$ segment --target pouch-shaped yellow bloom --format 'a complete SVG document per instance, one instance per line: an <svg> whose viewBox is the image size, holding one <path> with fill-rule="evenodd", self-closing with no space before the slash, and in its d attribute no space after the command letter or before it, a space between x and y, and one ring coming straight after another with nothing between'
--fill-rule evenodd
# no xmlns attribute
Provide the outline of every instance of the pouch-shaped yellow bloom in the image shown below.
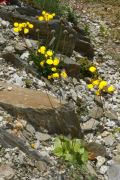
<svg viewBox="0 0 120 180"><path fill-rule="evenodd" d="M44 19L44 17L43 16L39 16L38 19L39 21L43 21Z"/></svg>
<svg viewBox="0 0 120 180"><path fill-rule="evenodd" d="M39 53L44 54L45 54L46 48L45 46L41 46L38 50Z"/></svg>
<svg viewBox="0 0 120 180"><path fill-rule="evenodd" d="M59 60L58 58L54 58L53 65L56 66L58 65L60 61Z"/></svg>
<svg viewBox="0 0 120 180"><path fill-rule="evenodd" d="M22 27L27 27L27 24L25 23L21 23Z"/></svg>
<svg viewBox="0 0 120 180"><path fill-rule="evenodd" d="M53 73L52 76L54 78L59 78L59 73Z"/></svg>
<svg viewBox="0 0 120 180"><path fill-rule="evenodd" d="M67 73L64 71L61 72L61 77L66 78L67 77Z"/></svg>
<svg viewBox="0 0 120 180"><path fill-rule="evenodd" d="M56 67L52 67L51 70L54 72L57 70Z"/></svg>
<svg viewBox="0 0 120 180"><path fill-rule="evenodd" d="M52 55L53 57L53 51L52 50L48 50L46 53L47 55L51 57Z"/></svg>
<svg viewBox="0 0 120 180"><path fill-rule="evenodd" d="M99 85L100 81L98 80L94 80L93 82L92 80L92 85L94 86L97 85L95 86Z"/></svg>
<svg viewBox="0 0 120 180"><path fill-rule="evenodd" d="M93 73L97 70L96 67L92 66L89 68L89 71Z"/></svg>
<svg viewBox="0 0 120 180"><path fill-rule="evenodd" d="M102 89L106 86L107 86L108 82L107 84L107 81L101 81L99 85L99 89L101 90Z"/></svg>
<svg viewBox="0 0 120 180"><path fill-rule="evenodd" d="M48 75L48 79L51 79L53 77L50 75Z"/></svg>
<svg viewBox="0 0 120 180"><path fill-rule="evenodd" d="M15 22L14 25L14 27L18 27L19 23L17 22Z"/></svg>
<svg viewBox="0 0 120 180"><path fill-rule="evenodd" d="M19 26L19 28L23 28L24 27L23 23L20 23Z"/></svg>
<svg viewBox="0 0 120 180"><path fill-rule="evenodd" d="M110 85L107 90L110 94L111 93L115 91L115 89L113 85Z"/></svg>
<svg viewBox="0 0 120 180"><path fill-rule="evenodd" d="M24 28L24 34L25 34L29 33L29 29L28 28Z"/></svg>
<svg viewBox="0 0 120 180"><path fill-rule="evenodd" d="M13 28L14 32L18 33L19 32L19 28L15 28L17 27Z"/></svg>
<svg viewBox="0 0 120 180"><path fill-rule="evenodd" d="M28 27L32 29L34 27L33 24L29 23Z"/></svg>
<svg viewBox="0 0 120 180"><path fill-rule="evenodd" d="M52 65L53 64L53 60L51 59L47 59L46 62L47 64Z"/></svg>
<svg viewBox="0 0 120 180"><path fill-rule="evenodd" d="M41 61L40 63L41 67L43 67L45 62L46 61Z"/></svg>
<svg viewBox="0 0 120 180"><path fill-rule="evenodd" d="M87 87L89 89L93 89L93 85L92 84L88 84Z"/></svg>

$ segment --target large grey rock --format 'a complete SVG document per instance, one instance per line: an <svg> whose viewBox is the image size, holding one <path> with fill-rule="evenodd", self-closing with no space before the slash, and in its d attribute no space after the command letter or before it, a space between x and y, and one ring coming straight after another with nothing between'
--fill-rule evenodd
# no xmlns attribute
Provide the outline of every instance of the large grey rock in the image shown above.
<svg viewBox="0 0 120 180"><path fill-rule="evenodd" d="M31 123L34 127L36 129L40 130L40 128L44 128L48 130L50 134L51 133L57 133L70 134L73 136L78 136L81 134L79 122L73 107L69 105L65 102L61 102L56 98L41 91L29 90L31 89L16 87L18 86L10 86L12 87L11 91L8 91L8 85L3 83L3 84L5 88L3 91L0 91L0 106L2 107L14 116L18 117L18 116L22 117Z"/></svg>

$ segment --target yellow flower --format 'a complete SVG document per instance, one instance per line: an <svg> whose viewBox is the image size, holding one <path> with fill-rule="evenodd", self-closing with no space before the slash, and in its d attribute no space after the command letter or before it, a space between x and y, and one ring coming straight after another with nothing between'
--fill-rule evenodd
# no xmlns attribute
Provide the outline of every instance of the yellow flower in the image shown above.
<svg viewBox="0 0 120 180"><path fill-rule="evenodd" d="M50 75L48 75L48 79L51 79L53 77Z"/></svg>
<svg viewBox="0 0 120 180"><path fill-rule="evenodd" d="M23 23L20 23L19 26L20 29L24 27Z"/></svg>
<svg viewBox="0 0 120 180"><path fill-rule="evenodd" d="M24 34L25 34L29 33L29 29L28 28L24 28Z"/></svg>
<svg viewBox="0 0 120 180"><path fill-rule="evenodd" d="M56 68L54 67L50 69L54 72L55 70L56 72Z"/></svg>
<svg viewBox="0 0 120 180"><path fill-rule="evenodd" d="M101 81L99 85L99 89L101 90L102 89L106 86L107 86L108 82L107 84L107 81Z"/></svg>
<svg viewBox="0 0 120 180"><path fill-rule="evenodd" d="M58 58L54 58L53 65L56 66L59 64L59 59Z"/></svg>
<svg viewBox="0 0 120 180"><path fill-rule="evenodd" d="M39 16L38 19L39 21L43 21L44 19L44 17L43 16Z"/></svg>
<svg viewBox="0 0 120 180"><path fill-rule="evenodd" d="M15 22L14 25L14 27L18 27L19 23L17 22Z"/></svg>
<svg viewBox="0 0 120 180"><path fill-rule="evenodd" d="M51 57L52 55L53 57L53 51L52 50L48 50L46 53L47 55Z"/></svg>
<svg viewBox="0 0 120 180"><path fill-rule="evenodd" d="M100 81L98 80L94 80L93 82L92 80L92 85L95 86L95 85L99 85Z"/></svg>
<svg viewBox="0 0 120 180"><path fill-rule="evenodd" d="M46 62L47 64L52 65L53 64L53 60L51 59L47 59Z"/></svg>
<svg viewBox="0 0 120 180"><path fill-rule="evenodd" d="M97 70L96 67L92 66L89 68L89 71L93 73Z"/></svg>
<svg viewBox="0 0 120 180"><path fill-rule="evenodd" d="M62 77L66 78L67 77L67 73L64 71L62 71L61 74Z"/></svg>
<svg viewBox="0 0 120 180"><path fill-rule="evenodd" d="M100 91L96 91L95 94L99 96L100 95Z"/></svg>
<svg viewBox="0 0 120 180"><path fill-rule="evenodd" d="M43 67L45 62L46 61L41 61L40 63L41 67Z"/></svg>
<svg viewBox="0 0 120 180"><path fill-rule="evenodd" d="M32 142L31 146L34 150L35 148L35 144L33 143Z"/></svg>
<svg viewBox="0 0 120 180"><path fill-rule="evenodd" d="M21 23L22 27L26 27L28 25L25 23Z"/></svg>
<svg viewBox="0 0 120 180"><path fill-rule="evenodd" d="M19 32L19 28L13 28L14 32L18 33Z"/></svg>
<svg viewBox="0 0 120 180"><path fill-rule="evenodd" d="M92 84L88 84L87 87L89 89L93 89L93 85Z"/></svg>
<svg viewBox="0 0 120 180"><path fill-rule="evenodd" d="M32 29L34 27L33 24L29 24L28 27Z"/></svg>
<svg viewBox="0 0 120 180"><path fill-rule="evenodd" d="M55 13L53 13L52 15L54 18L55 14Z"/></svg>
<svg viewBox="0 0 120 180"><path fill-rule="evenodd" d="M112 85L108 87L107 91L110 93L114 92L115 90L114 86Z"/></svg>
<svg viewBox="0 0 120 180"><path fill-rule="evenodd" d="M38 50L39 53L44 54L45 54L46 48L45 46L41 46Z"/></svg>
<svg viewBox="0 0 120 180"><path fill-rule="evenodd" d="M59 78L59 73L53 73L52 76L54 78Z"/></svg>
<svg viewBox="0 0 120 180"><path fill-rule="evenodd" d="M48 14L47 18L48 16L48 20L49 20L53 19L53 15L49 14Z"/></svg>

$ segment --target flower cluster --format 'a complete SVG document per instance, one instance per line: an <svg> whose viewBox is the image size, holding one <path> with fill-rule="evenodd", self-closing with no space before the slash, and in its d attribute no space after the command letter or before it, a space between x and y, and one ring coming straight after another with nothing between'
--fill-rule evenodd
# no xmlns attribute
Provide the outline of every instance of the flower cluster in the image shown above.
<svg viewBox="0 0 120 180"><path fill-rule="evenodd" d="M17 23L19 22L14 22L14 29L13 27L14 32L18 32L16 33L24 31L23 32L24 34L28 34L29 33L29 29L31 29L35 26L29 22Z"/></svg>
<svg viewBox="0 0 120 180"><path fill-rule="evenodd" d="M53 19L55 15L55 13L49 13L45 11L42 11L42 15L38 17L38 20L42 21L46 21L47 22Z"/></svg>
<svg viewBox="0 0 120 180"><path fill-rule="evenodd" d="M109 85L108 82L99 78L97 79L91 79L89 85L88 83L87 88L91 90L95 90L95 94L98 95L100 95L104 93L112 93L116 90L115 89L113 85ZM89 66L89 70L91 73L95 73L97 70L97 68L93 66L91 66L90 68Z"/></svg>
<svg viewBox="0 0 120 180"><path fill-rule="evenodd" d="M48 49L44 46L40 46L37 51L39 57L39 61L40 69L42 69L43 74L48 76L46 77L49 79L59 78L61 77L66 78L67 76L66 72L64 71L66 70L61 70L61 63L59 59L60 58L55 57L54 53L53 51Z"/></svg>

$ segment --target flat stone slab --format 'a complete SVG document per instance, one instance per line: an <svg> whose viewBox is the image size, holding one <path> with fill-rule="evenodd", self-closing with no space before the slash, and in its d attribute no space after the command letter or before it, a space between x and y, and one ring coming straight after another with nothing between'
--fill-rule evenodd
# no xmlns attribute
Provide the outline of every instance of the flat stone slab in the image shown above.
<svg viewBox="0 0 120 180"><path fill-rule="evenodd" d="M0 106L4 108L6 110L12 115L16 117L20 116L28 121L34 126L36 130L40 130L41 127L46 129L51 133L56 133L61 134L59 133L66 134L70 134L73 136L79 136L80 131L80 127L78 119L75 113L74 108L70 106L65 102L60 102L60 100L44 92L40 91L33 90L25 88L21 88L13 85L10 85L0 82L0 86L4 88L0 91Z"/></svg>

